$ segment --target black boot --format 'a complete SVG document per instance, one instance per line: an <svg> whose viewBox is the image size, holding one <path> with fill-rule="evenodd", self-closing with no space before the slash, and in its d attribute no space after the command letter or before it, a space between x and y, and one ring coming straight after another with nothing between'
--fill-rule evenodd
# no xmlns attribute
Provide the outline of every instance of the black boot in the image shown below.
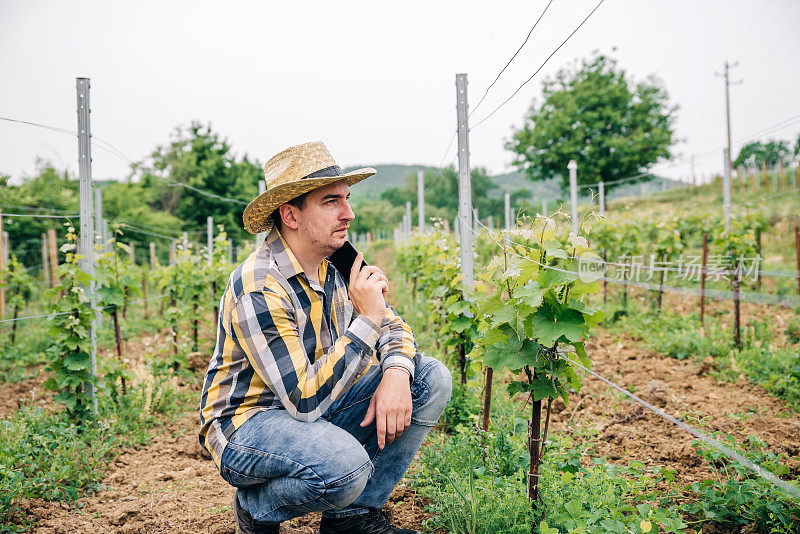
<svg viewBox="0 0 800 534"><path fill-rule="evenodd" d="M238 497L236 492L234 492L233 502L232 506L237 524L237 534L279 534L280 530L280 524L268 525L260 525L255 522L249 512L241 508L238 501Z"/></svg>
<svg viewBox="0 0 800 534"><path fill-rule="evenodd" d="M320 525L319 534L421 534L417 531L398 527L391 524L386 517L382 510L374 509L369 509L369 513L341 518L330 518L323 516Z"/></svg>

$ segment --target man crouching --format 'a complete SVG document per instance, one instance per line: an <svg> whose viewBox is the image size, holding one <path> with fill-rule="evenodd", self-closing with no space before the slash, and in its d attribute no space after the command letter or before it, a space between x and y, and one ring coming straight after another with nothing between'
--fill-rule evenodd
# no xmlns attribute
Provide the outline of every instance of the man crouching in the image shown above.
<svg viewBox="0 0 800 534"><path fill-rule="evenodd" d="M266 192L254 199L244 211L244 226L250 233L269 232L264 242L232 273L221 301L216 346L207 371L202 392L200 442L210 453L225 480L237 488L232 502L240 533L279 533L280 522L314 511L322 511L320 533L414 533L390 524L381 510L451 397L451 375L442 363L419 354L411 329L384 300L389 283L380 268L363 265L360 252L348 273L340 273L326 258L346 243L348 226L355 216L348 202L350 186L375 174L371 167L343 173L321 142L290 147L265 164Z"/></svg>

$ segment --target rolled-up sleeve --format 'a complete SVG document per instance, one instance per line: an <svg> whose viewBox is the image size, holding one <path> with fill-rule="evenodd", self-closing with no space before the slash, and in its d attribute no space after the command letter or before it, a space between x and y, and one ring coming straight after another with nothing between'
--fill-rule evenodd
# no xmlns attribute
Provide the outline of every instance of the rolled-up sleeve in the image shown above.
<svg viewBox="0 0 800 534"><path fill-rule="evenodd" d="M407 370L413 380L415 367L418 362L420 355L411 329L407 323L403 320L392 306L387 305L386 313L382 323L377 348L378 356L382 370L392 367L401 367Z"/></svg>
<svg viewBox="0 0 800 534"><path fill-rule="evenodd" d="M293 307L287 295L282 295L270 290L245 294L239 299L231 313L231 336L244 352L255 371L279 399L290 415L301 421L314 421L322 415L332 402L353 385L369 366L382 330L363 316L356 316L346 331L323 356L310 363L302 344Z"/></svg>

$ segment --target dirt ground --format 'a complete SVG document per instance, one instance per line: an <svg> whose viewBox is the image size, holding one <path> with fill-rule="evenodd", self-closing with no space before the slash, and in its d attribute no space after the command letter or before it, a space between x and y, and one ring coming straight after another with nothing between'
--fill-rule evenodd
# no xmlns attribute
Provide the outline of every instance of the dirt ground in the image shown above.
<svg viewBox="0 0 800 534"><path fill-rule="evenodd" d="M739 443L748 435L754 435L764 440L771 451L788 456L792 479L800 475L800 443L796 438L800 431L800 415L787 409L784 404L742 377L735 384L720 382L708 374L709 368L692 361L672 359L642 348L640 341L626 335L619 336L602 332L586 345L596 373L618 384L675 417L696 427L702 419L701 429L735 435ZM677 481L682 485L713 476L709 466L693 451L691 435L613 390L597 379L587 376L580 394L572 399L568 408L560 401L554 402L553 429L558 432L570 432L568 422L573 421L578 428L595 428L598 433L595 441L600 455L619 464L637 460L650 467L661 466L676 470Z"/></svg>
<svg viewBox="0 0 800 534"><path fill-rule="evenodd" d="M139 450L126 451L110 464L108 474L102 479L106 489L94 496L83 498L72 504L36 500L25 503L27 513L40 519L31 532L43 534L63 534L79 532L106 533L111 532L131 534L138 533L197 532L220 534L235 533L235 523L231 509L233 489L222 480L209 456L200 447L196 434L198 422L194 413L188 415L164 427L149 445ZM390 514L404 526L421 528L421 521L428 517L415 493L400 482L386 507ZM310 534L318 532L319 514L310 514L283 525L282 532L286 534Z"/></svg>

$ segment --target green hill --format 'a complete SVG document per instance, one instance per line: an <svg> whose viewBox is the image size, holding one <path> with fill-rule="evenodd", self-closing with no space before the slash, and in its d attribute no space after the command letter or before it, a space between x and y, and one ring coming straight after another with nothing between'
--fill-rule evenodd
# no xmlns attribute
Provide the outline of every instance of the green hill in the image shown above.
<svg viewBox="0 0 800 534"><path fill-rule="evenodd" d="M378 199L382 192L393 187L403 187L409 179L414 179L418 170L428 171L434 169L432 166L419 165L387 164L370 165L378 171L376 175L352 187L352 196L354 200ZM560 179L556 178L535 182L527 179L522 172L511 172L490 177L498 188L489 192L489 197L500 198L505 192L512 193L520 189L526 189L531 191L531 199L536 201L547 200L548 202L567 199L569 195L568 191L562 191L560 187ZM612 196L616 198L639 195L641 191L641 183L633 183L621 186L613 191ZM675 184L670 180L658 177L644 185L647 194L671 188ZM354 166L345 168L345 172L359 168L364 166ZM588 194L588 190L583 193Z"/></svg>

